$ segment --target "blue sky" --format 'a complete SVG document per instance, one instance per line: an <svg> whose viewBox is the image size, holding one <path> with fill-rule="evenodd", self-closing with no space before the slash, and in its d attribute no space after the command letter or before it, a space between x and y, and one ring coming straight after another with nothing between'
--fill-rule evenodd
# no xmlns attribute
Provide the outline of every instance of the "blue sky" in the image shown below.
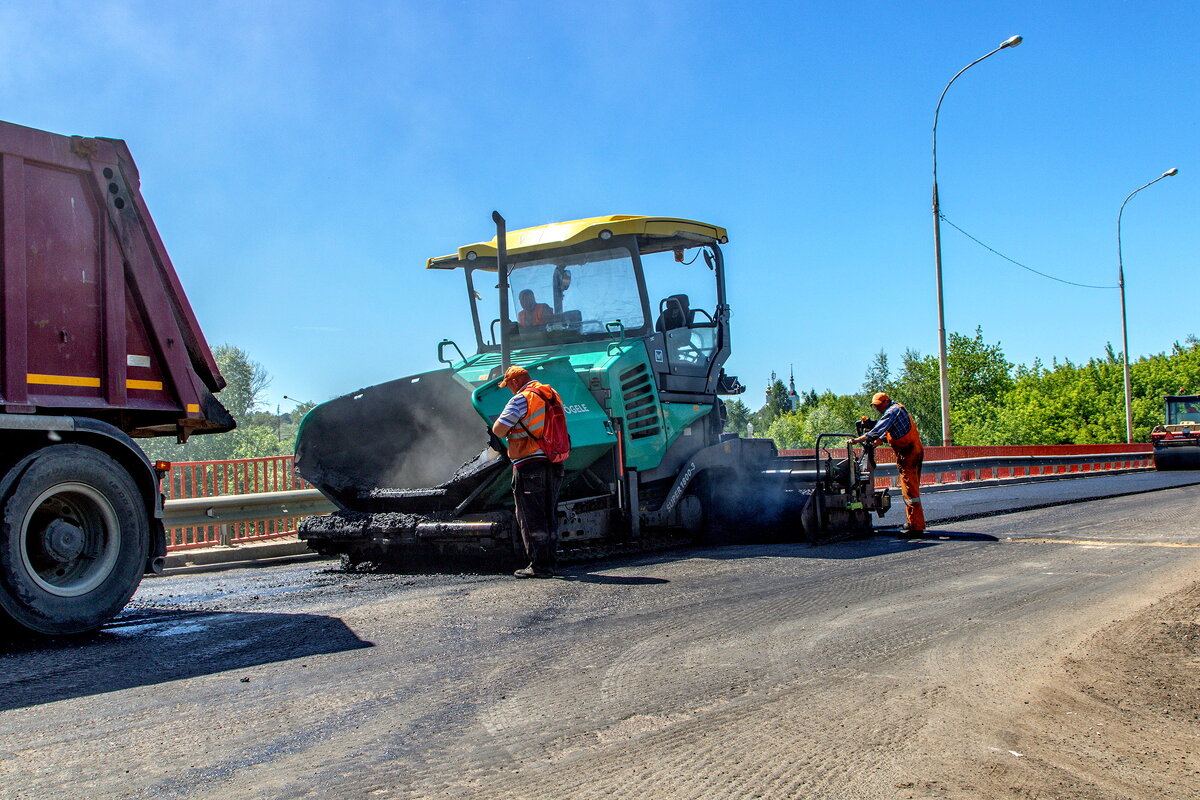
<svg viewBox="0 0 1200 800"><path fill-rule="evenodd" d="M727 368L751 388L745 399L756 408L770 372L795 366L798 387L857 391L871 357L882 348L897 362L905 348L937 353L930 200L930 130L937 94L958 69L1017 33L1026 41L972 68L949 90L938 127L942 212L954 223L1026 265L1081 283L1116 284L1116 214L1125 195L1173 166L1181 172L1138 194L1124 211L1123 234L1132 355L1153 353L1197 332L1200 91L1200 7L1191 2L968 3L440 2L159 2L0 2L0 119L62 133L125 138L139 164L146 199L210 343L236 343L269 369L271 407L285 395L317 401L434 366L437 340L472 341L461 276L423 269L424 259L491 236L490 211L500 209L514 228L613 212L688 217L725 225L735 350ZM1011 360L1085 359L1121 342L1118 293L1065 286L1021 271L943 225L947 328L1001 341Z"/></svg>

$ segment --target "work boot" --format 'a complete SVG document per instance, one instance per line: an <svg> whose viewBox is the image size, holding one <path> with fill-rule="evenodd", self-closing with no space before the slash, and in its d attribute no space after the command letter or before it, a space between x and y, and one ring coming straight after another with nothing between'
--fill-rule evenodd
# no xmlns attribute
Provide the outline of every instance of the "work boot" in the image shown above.
<svg viewBox="0 0 1200 800"><path fill-rule="evenodd" d="M531 564L528 566L517 570L513 573L516 578L526 579L527 578L552 578L557 577L557 573L550 569Z"/></svg>
<svg viewBox="0 0 1200 800"><path fill-rule="evenodd" d="M925 529L915 529L908 523L904 523L900 529L901 536L910 537L922 537L925 533Z"/></svg>

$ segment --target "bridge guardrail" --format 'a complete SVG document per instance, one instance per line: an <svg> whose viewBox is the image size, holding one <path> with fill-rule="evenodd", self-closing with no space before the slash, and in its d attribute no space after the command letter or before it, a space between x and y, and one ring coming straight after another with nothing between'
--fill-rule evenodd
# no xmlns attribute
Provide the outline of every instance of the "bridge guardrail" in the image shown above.
<svg viewBox="0 0 1200 800"><path fill-rule="evenodd" d="M209 481L209 495L170 498L165 502L163 521L168 531L168 551L259 541L293 534L302 518L335 510L335 506L314 488L301 488L233 494L218 493L238 484L221 481ZM1055 454L1052 447L1012 449L1044 451L1036 454L996 454L924 462L922 486L1039 477L1147 469L1152 465L1151 445L1126 445L1117 447L1097 446L1111 452ZM298 478L287 479L275 477L284 465L273 463L264 468L252 462L264 462L268 459L244 459L233 462L183 462L172 466L185 474L250 475L268 468L271 476L266 485L309 486ZM894 463L879 463L876 473L876 486L896 486L898 471ZM812 451L784 450L783 455L812 455ZM243 486L262 486L264 481L245 480ZM834 458L844 457L844 451L832 450ZM972 449L955 447L955 453ZM976 448L993 451L1004 448ZM945 448L926 448L935 452ZM276 462L287 457L269 459ZM172 486L183 486L182 480Z"/></svg>
<svg viewBox="0 0 1200 800"><path fill-rule="evenodd" d="M1079 475L1090 473L1148 469L1152 464L1152 452L1134 451L1123 453L1052 455L1031 455L989 456L924 462L922 473L922 486L1035 477L1052 477L1058 475ZM877 486L897 486L898 468L895 463L878 464L875 475Z"/></svg>

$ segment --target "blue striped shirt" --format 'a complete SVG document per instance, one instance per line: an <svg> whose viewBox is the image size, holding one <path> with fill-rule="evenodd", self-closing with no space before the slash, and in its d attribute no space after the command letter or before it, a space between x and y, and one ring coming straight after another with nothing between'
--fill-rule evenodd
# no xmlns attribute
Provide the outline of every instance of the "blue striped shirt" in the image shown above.
<svg viewBox="0 0 1200 800"><path fill-rule="evenodd" d="M908 433L912 425L910 416L901 404L893 403L883 414L874 427L866 435L872 441L876 441L882 438L886 433L890 432L894 438L899 438Z"/></svg>
<svg viewBox="0 0 1200 800"><path fill-rule="evenodd" d="M525 417L528 411L528 401L524 394L518 392L513 395L504 408L498 419L498 421L510 428L516 427L521 420Z"/></svg>

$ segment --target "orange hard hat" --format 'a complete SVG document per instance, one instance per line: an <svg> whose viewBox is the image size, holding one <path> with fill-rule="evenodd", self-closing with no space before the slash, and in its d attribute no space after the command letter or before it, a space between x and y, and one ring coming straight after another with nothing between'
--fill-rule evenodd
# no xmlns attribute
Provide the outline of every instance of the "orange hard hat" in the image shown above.
<svg viewBox="0 0 1200 800"><path fill-rule="evenodd" d="M884 392L878 392L872 397L871 404L873 407L890 401L890 397Z"/></svg>
<svg viewBox="0 0 1200 800"><path fill-rule="evenodd" d="M530 379L529 372L524 367L513 365L508 368L505 373L504 378L499 385L502 387L516 387L526 384Z"/></svg>

